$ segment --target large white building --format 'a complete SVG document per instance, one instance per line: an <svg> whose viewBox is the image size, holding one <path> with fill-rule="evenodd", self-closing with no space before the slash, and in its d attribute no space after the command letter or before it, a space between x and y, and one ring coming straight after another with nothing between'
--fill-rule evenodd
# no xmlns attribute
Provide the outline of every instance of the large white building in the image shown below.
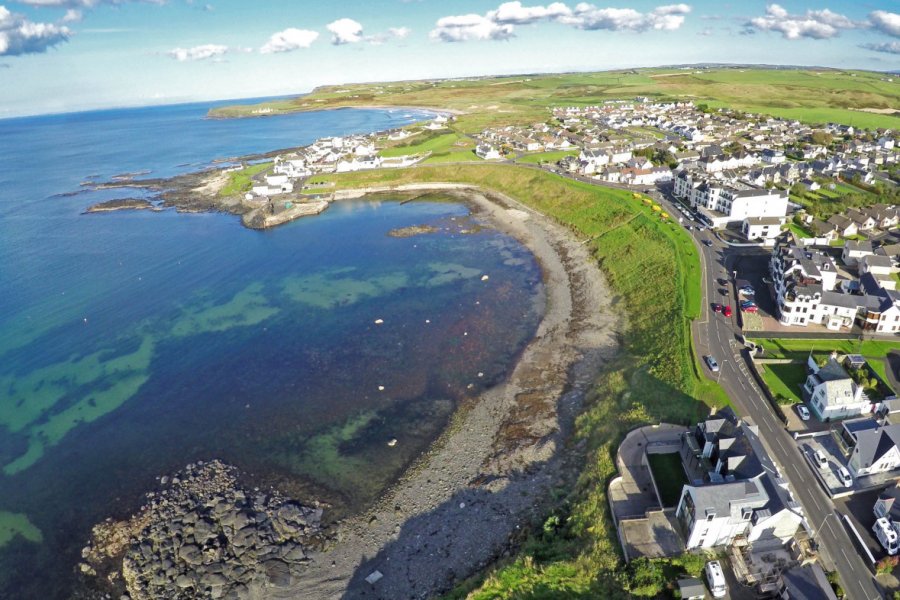
<svg viewBox="0 0 900 600"><path fill-rule="evenodd" d="M735 180L721 181L685 169L678 172L674 179L674 193L676 197L688 201L691 206L699 212L715 227L724 227L731 223L740 223L749 218L766 217L785 217L788 209L788 196L787 192L762 188Z"/></svg>
<svg viewBox="0 0 900 600"><path fill-rule="evenodd" d="M806 326L810 324L823 325L832 330L851 328L856 322L866 331L885 334L900 333L900 292L883 287L872 273L864 273L858 281L840 277L837 266L829 256L817 250L799 247L783 243L775 247L770 263L779 321L784 325Z"/></svg>

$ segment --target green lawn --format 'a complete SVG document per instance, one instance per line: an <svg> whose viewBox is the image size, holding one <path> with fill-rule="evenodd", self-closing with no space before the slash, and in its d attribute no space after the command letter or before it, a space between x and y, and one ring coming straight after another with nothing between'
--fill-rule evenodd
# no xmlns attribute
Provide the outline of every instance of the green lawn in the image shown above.
<svg viewBox="0 0 900 600"><path fill-rule="evenodd" d="M789 358L805 361L811 351L818 355L836 351L843 354L859 354L866 358L868 364L884 382L888 383L886 356L892 350L896 350L900 346L899 342L869 340L861 342L857 340L806 340L784 339L756 339L755 342L762 345L765 349L765 357L770 358ZM794 380L787 376L788 385ZM776 389L770 385L770 389L776 394ZM764 376L768 384L769 380Z"/></svg>
<svg viewBox="0 0 900 600"><path fill-rule="evenodd" d="M663 454L647 454L648 463L661 498L664 508L672 508L676 507L681 495L683 486L688 483L682 464L680 456L678 452Z"/></svg>
<svg viewBox="0 0 900 600"><path fill-rule="evenodd" d="M555 163L564 158L570 156L576 156L579 154L579 150L575 149L576 150L566 150L542 152L524 155L516 160L519 162L529 164L551 163Z"/></svg>
<svg viewBox="0 0 900 600"><path fill-rule="evenodd" d="M595 387L576 422L573 443L585 449L587 459L575 485L558 490L559 501L544 527L527 538L520 556L460 586L448 597L478 600L506 598L536 598L535 590L545 590L547 598L621 598L623 579L630 577L622 563L617 535L609 514L605 485L615 473L615 451L626 432L639 425L664 421L689 425L707 416L712 406L720 408L728 402L723 390L705 377L694 355L689 334L689 322L700 313L699 254L687 232L652 206L628 192L576 182L551 173L504 164L446 164L394 170L318 176L314 180L332 181L339 188L431 182L467 183L509 195L557 220L585 240L606 276L627 329L620 352L595 382Z"/></svg>
<svg viewBox="0 0 900 600"><path fill-rule="evenodd" d="M815 237L812 232L808 229L793 222L788 222L788 228L797 236L801 238L811 238Z"/></svg>
<svg viewBox="0 0 900 600"><path fill-rule="evenodd" d="M252 177L272 167L273 162L266 162L248 166L243 169L229 173L229 181L218 193L219 196L228 196L248 192L252 187Z"/></svg>
<svg viewBox="0 0 900 600"><path fill-rule="evenodd" d="M787 364L767 364L761 365L762 377L770 391L781 404L791 404L803 401L801 388L807 377L806 366L804 362L795 362Z"/></svg>
<svg viewBox="0 0 900 600"><path fill-rule="evenodd" d="M379 153L381 156L386 158L430 152L434 154L445 153L449 153L455 144L457 144L462 138L459 133L439 130L438 132L426 132L412 138L406 143L383 149Z"/></svg>
<svg viewBox="0 0 900 600"><path fill-rule="evenodd" d="M454 151L435 153L433 154L426 159L422 164L448 163L474 161L481 161L482 159L476 155L473 150L452 150Z"/></svg>

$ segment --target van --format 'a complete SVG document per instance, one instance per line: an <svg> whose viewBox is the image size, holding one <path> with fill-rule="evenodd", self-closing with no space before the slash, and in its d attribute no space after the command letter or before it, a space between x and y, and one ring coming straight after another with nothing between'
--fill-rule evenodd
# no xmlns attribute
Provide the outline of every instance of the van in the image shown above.
<svg viewBox="0 0 900 600"><path fill-rule="evenodd" d="M721 564L717 561L711 561L706 564L705 570L708 583L711 593L714 598L724 598L727 594L727 586Z"/></svg>

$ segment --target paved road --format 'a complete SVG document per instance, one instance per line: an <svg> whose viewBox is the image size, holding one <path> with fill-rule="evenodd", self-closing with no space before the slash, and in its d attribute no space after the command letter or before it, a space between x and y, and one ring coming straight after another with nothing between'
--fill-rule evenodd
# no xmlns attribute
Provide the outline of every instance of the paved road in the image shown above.
<svg viewBox="0 0 900 600"><path fill-rule="evenodd" d="M832 503L822 490L793 440L773 411L748 371L747 358L739 341L738 306L730 268L740 252L758 252L762 250L731 248L719 241L707 230L694 230L694 237L700 251L704 279L703 292L704 304L701 318L693 323L692 329L696 350L700 356L712 354L720 365L719 373L709 375L717 379L732 400L739 413L749 417L760 428L760 436L784 478L788 480L796 498L803 507L807 520L819 544L834 564L846 593L851 600L876 600L883 596L870 570L850 537ZM712 311L710 303L727 301L719 292L719 278L728 279L729 302L735 312L729 319ZM658 193L652 193L656 200L662 202L672 215L679 214L668 200ZM712 246L703 245L702 240L711 240Z"/></svg>

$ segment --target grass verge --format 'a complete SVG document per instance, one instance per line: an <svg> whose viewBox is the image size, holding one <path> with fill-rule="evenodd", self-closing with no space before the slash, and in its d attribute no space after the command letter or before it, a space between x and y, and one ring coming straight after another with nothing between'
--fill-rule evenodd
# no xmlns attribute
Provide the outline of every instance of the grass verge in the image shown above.
<svg viewBox="0 0 900 600"><path fill-rule="evenodd" d="M229 173L229 181L217 194L222 197L248 192L252 187L252 177L272 167L273 162L265 162L257 164L251 165L237 171L233 171Z"/></svg>

